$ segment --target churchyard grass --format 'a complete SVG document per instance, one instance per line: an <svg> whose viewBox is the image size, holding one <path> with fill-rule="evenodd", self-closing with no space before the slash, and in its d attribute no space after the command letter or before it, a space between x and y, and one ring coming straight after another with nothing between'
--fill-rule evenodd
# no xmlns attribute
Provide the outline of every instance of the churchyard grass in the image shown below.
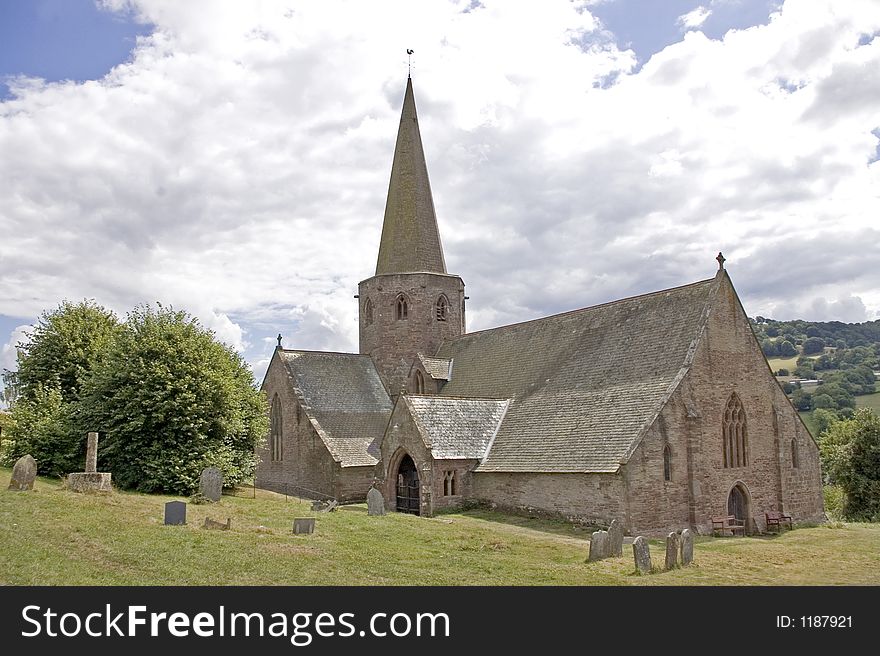
<svg viewBox="0 0 880 656"><path fill-rule="evenodd" d="M216 504L188 505L187 526L163 526L163 505L173 497L122 492L100 495L77 494L63 489L57 480L38 478L33 492L6 492L10 469L0 471L0 584L23 585L464 585L679 585L880 584L880 524L838 524L785 531L778 537L697 538L692 566L646 576L635 576L631 545L624 545L624 556L587 563L589 529L551 520L521 517L480 510L445 514L429 519L394 513L379 517L367 516L366 504L343 506L333 513L312 513L309 503L259 491L256 498L225 496ZM316 517L316 529L313 535L292 535L294 517ZM233 523L229 532L201 529L206 517ZM650 541L654 566L662 565L665 554L662 540Z"/></svg>

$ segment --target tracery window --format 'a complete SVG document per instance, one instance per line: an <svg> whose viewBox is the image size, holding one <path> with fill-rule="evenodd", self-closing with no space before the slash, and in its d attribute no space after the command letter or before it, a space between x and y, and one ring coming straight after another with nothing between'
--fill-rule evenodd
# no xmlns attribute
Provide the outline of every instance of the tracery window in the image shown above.
<svg viewBox="0 0 880 656"><path fill-rule="evenodd" d="M401 292L396 298L396 313L395 315L397 320L406 320L408 317L408 305L406 297Z"/></svg>
<svg viewBox="0 0 880 656"><path fill-rule="evenodd" d="M746 416L741 401L734 392L728 400L725 410L722 429L723 445L723 467L728 468L735 468L748 466L748 443L746 423Z"/></svg>
<svg viewBox="0 0 880 656"><path fill-rule="evenodd" d="M664 449L663 456L664 477L664 481L671 481L671 449L669 445L666 445Z"/></svg>
<svg viewBox="0 0 880 656"><path fill-rule="evenodd" d="M445 472L444 477L444 485L443 496L454 496L458 494L458 482L455 470Z"/></svg>
<svg viewBox="0 0 880 656"><path fill-rule="evenodd" d="M448 316L449 302L445 295L441 295L438 299L435 305L435 313L437 321L446 321Z"/></svg>

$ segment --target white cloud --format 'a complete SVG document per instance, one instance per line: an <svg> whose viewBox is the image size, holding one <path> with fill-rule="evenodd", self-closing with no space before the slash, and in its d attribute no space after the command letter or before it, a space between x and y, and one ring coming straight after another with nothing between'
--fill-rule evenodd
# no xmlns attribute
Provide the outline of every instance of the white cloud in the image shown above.
<svg viewBox="0 0 880 656"><path fill-rule="evenodd" d="M13 371L17 369L17 344L27 341L26 331L30 331L34 326L26 324L15 327L10 334L8 340L0 349L0 373L4 370L9 370Z"/></svg>
<svg viewBox="0 0 880 656"><path fill-rule="evenodd" d="M140 40L131 60L97 82L49 84L22 79L15 99L0 104L0 314L31 317L67 298L93 297L116 312L156 299L190 311L234 347L249 351L255 371L264 365L279 330L287 347L356 350L356 283L373 272L406 71L405 47L415 49L413 78L432 186L449 268L468 284L470 329L478 329L709 277L720 249L748 310L772 307L793 296L802 309L814 298L860 297L870 317L880 308L880 263L866 240L880 209L880 163L867 164L876 151L879 39L858 47L860 35L880 31L880 5L871 1L791 0L768 23L712 40L694 30L650 59L636 74L634 53L617 49L583 4L486 2L466 12L470 2L307 3L173 2L169 0L111 1L113 7L130 7L158 26L154 35ZM807 261L815 271L798 280L779 275L787 262Z"/></svg>
<svg viewBox="0 0 880 656"><path fill-rule="evenodd" d="M700 27L712 13L712 10L704 6L698 6L698 7L687 13L678 17L677 22L683 29L696 29Z"/></svg>

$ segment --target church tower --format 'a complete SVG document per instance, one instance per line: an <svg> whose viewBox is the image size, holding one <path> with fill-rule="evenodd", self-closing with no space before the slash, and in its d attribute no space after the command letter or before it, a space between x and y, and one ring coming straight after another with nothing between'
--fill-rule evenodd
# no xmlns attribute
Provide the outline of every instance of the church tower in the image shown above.
<svg viewBox="0 0 880 656"><path fill-rule="evenodd" d="M460 276L447 274L420 135L411 79L408 77L394 155L375 275L359 283L359 352L371 356L390 394L396 397L402 388L415 392L414 382L408 380L410 369L418 354L433 356L444 339L462 335L465 327L464 284Z"/></svg>

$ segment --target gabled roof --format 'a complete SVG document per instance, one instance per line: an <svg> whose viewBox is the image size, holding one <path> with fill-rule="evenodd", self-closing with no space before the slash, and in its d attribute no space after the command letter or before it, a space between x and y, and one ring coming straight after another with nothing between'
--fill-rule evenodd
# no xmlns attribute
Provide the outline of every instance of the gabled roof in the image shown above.
<svg viewBox="0 0 880 656"><path fill-rule="evenodd" d="M452 360L448 359L430 357L426 357L419 352L418 357L425 371L432 379L448 381L451 377L452 367Z"/></svg>
<svg viewBox="0 0 880 656"><path fill-rule="evenodd" d="M625 462L687 371L716 289L718 278L523 323L467 334L444 343L436 355L455 360L455 376L442 389L441 395L507 398L513 399L487 456L477 471L544 472L614 472Z"/></svg>
<svg viewBox="0 0 880 656"><path fill-rule="evenodd" d="M482 459L486 455L488 448L496 434L509 405L509 400L440 397L436 396L406 395L401 397L407 405L425 444L431 451L435 459Z"/></svg>
<svg viewBox="0 0 880 656"><path fill-rule="evenodd" d="M306 414L332 455L343 467L375 465L379 457L379 446L392 410L392 404L371 358L365 355L278 349L277 353L286 368L295 391Z"/></svg>
<svg viewBox="0 0 880 656"><path fill-rule="evenodd" d="M397 273L420 272L446 273L446 270L418 122L411 80L408 78L392 166L376 270L376 275Z"/></svg>

